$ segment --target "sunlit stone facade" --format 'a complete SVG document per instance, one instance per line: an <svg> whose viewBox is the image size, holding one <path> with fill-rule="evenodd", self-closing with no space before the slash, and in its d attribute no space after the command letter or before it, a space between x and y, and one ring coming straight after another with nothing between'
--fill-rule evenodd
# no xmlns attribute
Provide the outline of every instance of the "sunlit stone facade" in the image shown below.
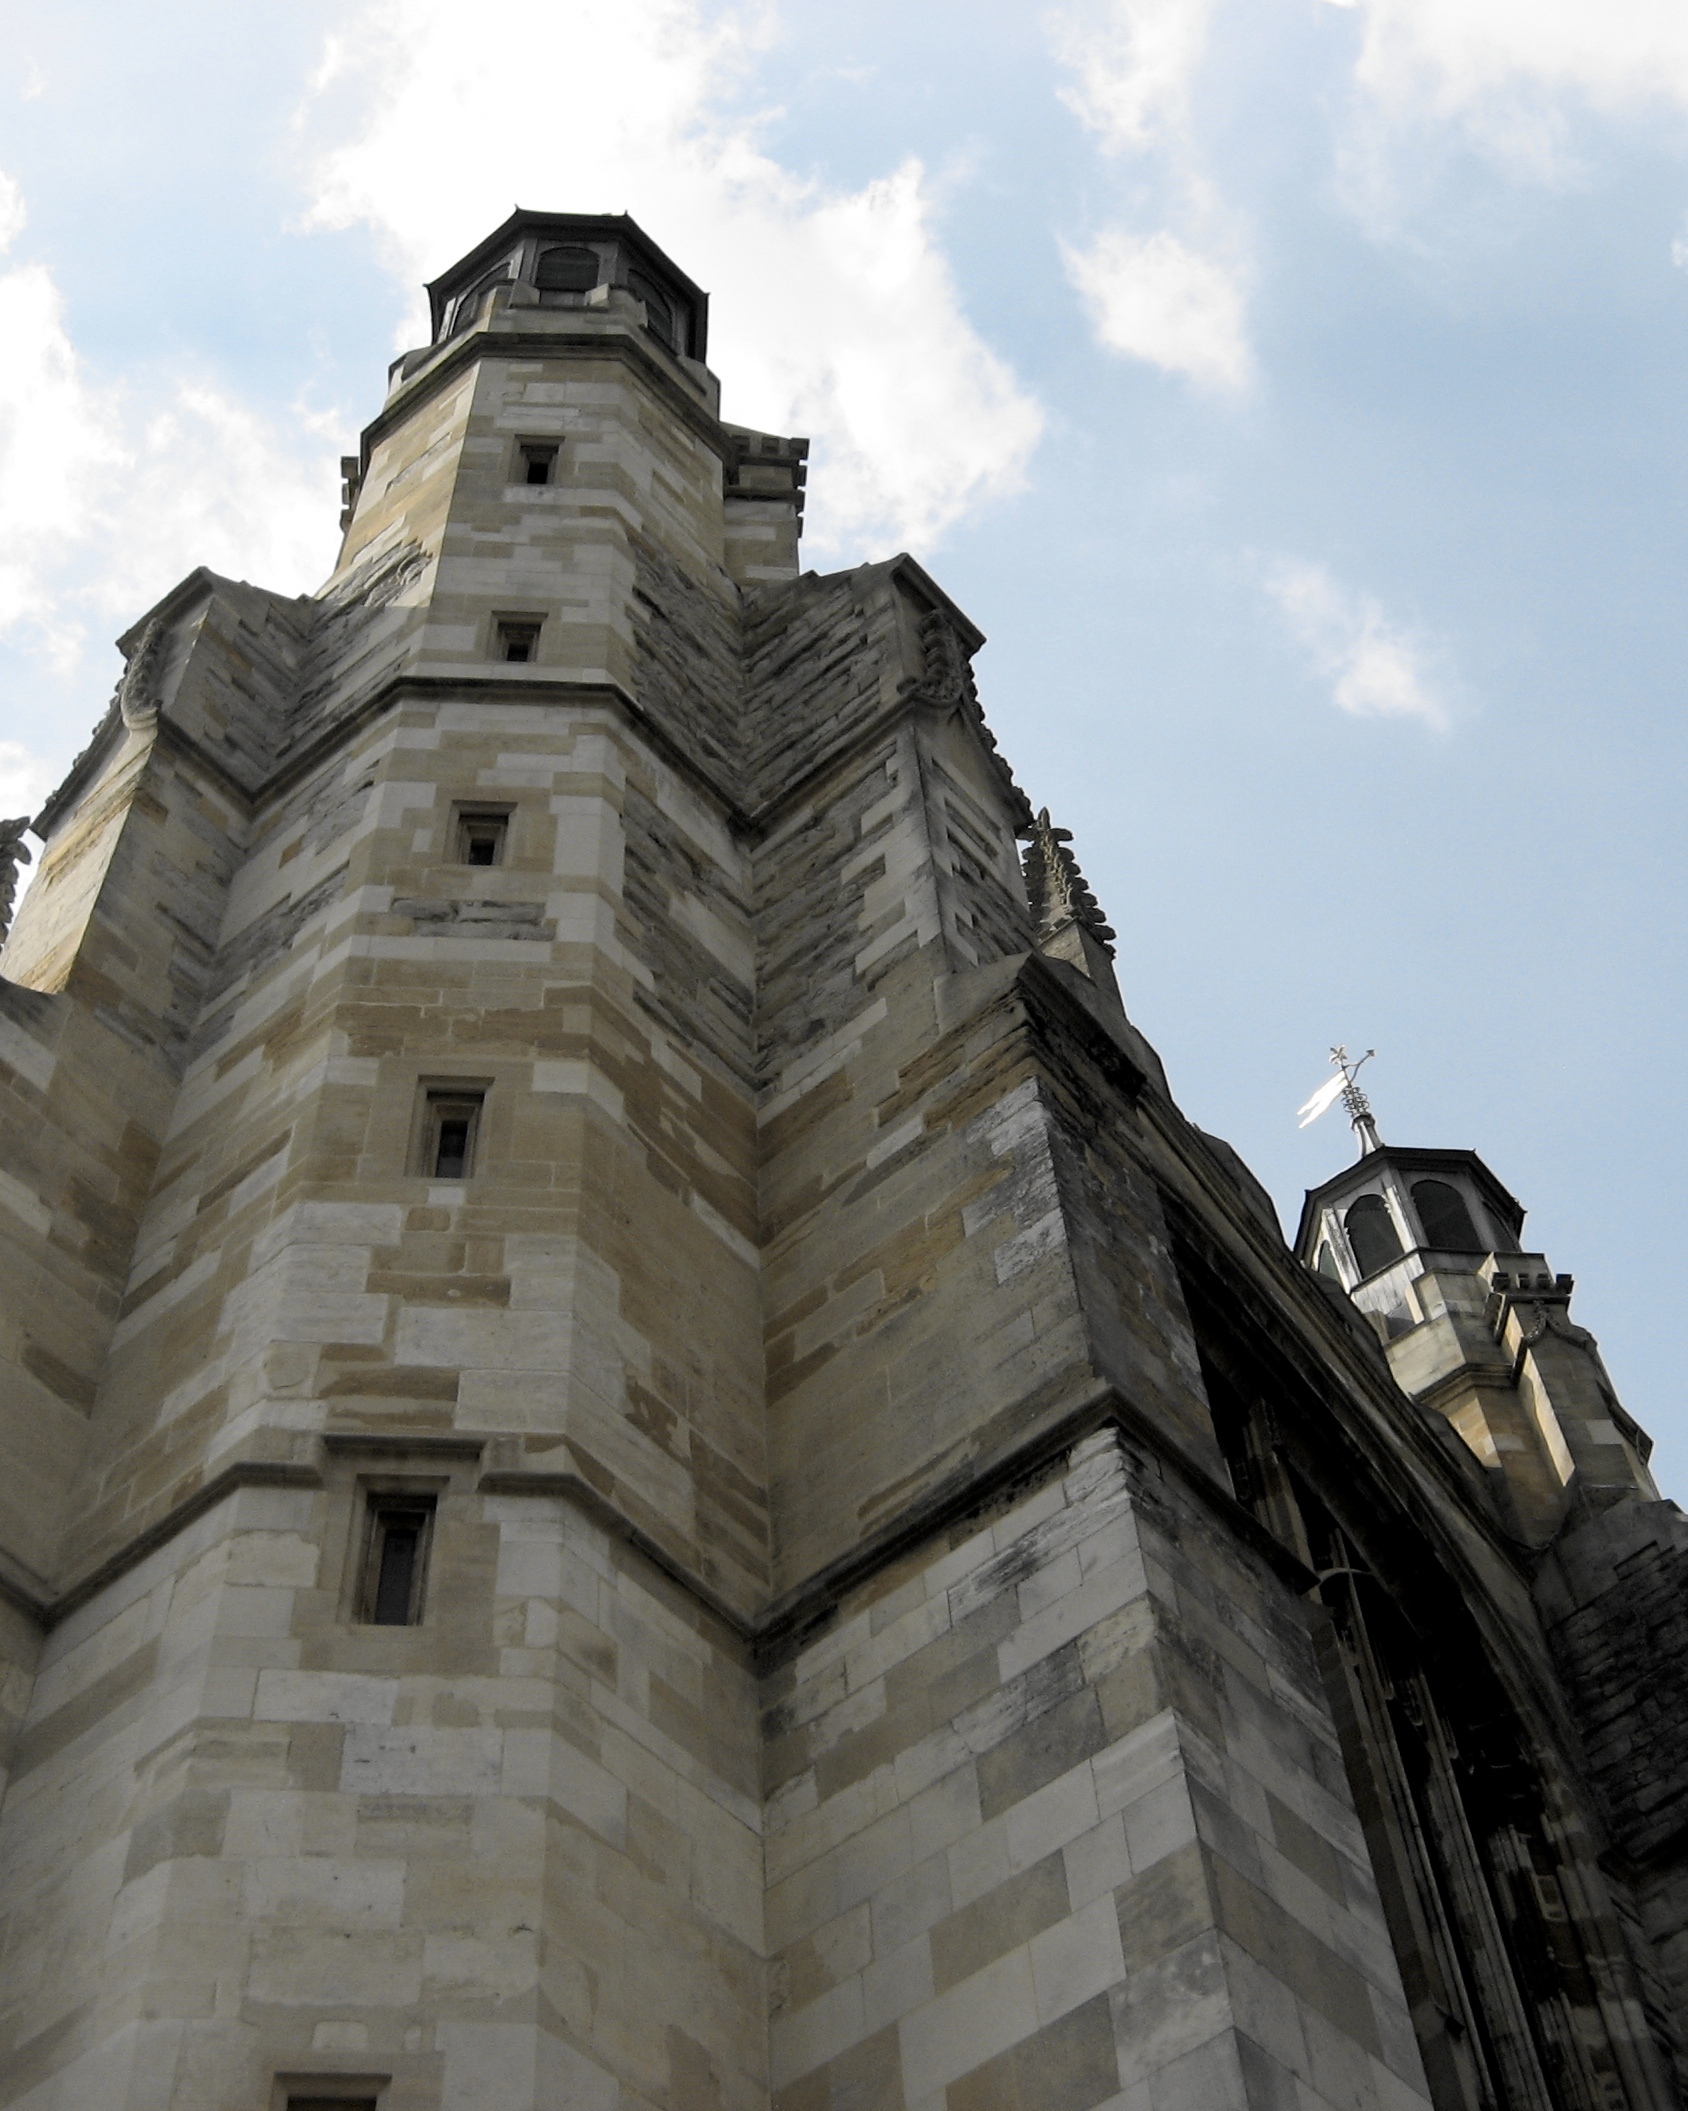
<svg viewBox="0 0 1688 2111"><path fill-rule="evenodd" d="M701 294L629 221L520 213L433 288L434 342L405 357L347 475L346 542L329 584L296 600L198 571L134 625L112 710L36 825L46 847L0 963L0 1712L0 2102L19 2111L1094 2111L1459 2111L1671 2105L1683 2061L1688 1525L1647 1479L1645 1446L1499 1182L1467 1153L1370 1154L1314 1196L1295 1250L1245 1167L1181 1115L1116 989L1109 934L1062 833L1033 811L984 728L969 669L981 635L913 559L800 573L806 444L722 422ZM1432 1172L1469 1210L1426 1226Z"/></svg>

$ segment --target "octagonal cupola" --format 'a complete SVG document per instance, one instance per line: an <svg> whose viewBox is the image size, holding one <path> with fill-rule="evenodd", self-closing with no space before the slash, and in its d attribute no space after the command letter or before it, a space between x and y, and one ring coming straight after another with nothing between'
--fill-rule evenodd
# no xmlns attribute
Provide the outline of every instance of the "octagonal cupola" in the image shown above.
<svg viewBox="0 0 1688 2111"><path fill-rule="evenodd" d="M1558 1529L1570 1509L1654 1492L1646 1461L1650 1442L1619 1404L1592 1337L1570 1319L1572 1277L1553 1273L1545 1254L1521 1250L1525 1211L1473 1150L1400 1147L1384 1142L1345 1051L1336 1049L1339 1075L1303 1108L1304 1122L1342 1098L1359 1144L1358 1159L1306 1195L1295 1241L1297 1258L1346 1294L1377 1332L1398 1385L1422 1407L1442 1416L1504 1487L1502 1507L1521 1536L1538 1545Z"/></svg>
<svg viewBox="0 0 1688 2111"><path fill-rule="evenodd" d="M592 310L630 300L642 306L644 328L674 357L702 364L707 350L707 296L650 240L629 216L560 214L518 209L505 223L429 285L433 343L439 346L475 325L500 287L510 308Z"/></svg>
<svg viewBox="0 0 1688 2111"><path fill-rule="evenodd" d="M1307 1194L1296 1242L1297 1253L1307 1264L1348 1291L1361 1309L1380 1315L1394 1332L1414 1320L1408 1285L1429 1271L1475 1273L1485 1256L1518 1253L1525 1211L1474 1151L1407 1148L1382 1143L1372 1123L1372 1138L1355 1163Z"/></svg>

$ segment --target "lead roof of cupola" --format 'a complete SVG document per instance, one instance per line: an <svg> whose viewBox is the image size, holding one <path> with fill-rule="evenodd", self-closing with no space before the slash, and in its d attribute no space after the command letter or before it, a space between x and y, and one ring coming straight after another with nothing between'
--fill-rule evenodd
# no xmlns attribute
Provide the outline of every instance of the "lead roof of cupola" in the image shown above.
<svg viewBox="0 0 1688 2111"><path fill-rule="evenodd" d="M432 334L437 340L449 303L522 240L617 241L647 270L691 304L694 316L692 356L701 361L706 357L708 297L627 214L584 214L556 213L518 207L504 223L425 286L430 300Z"/></svg>

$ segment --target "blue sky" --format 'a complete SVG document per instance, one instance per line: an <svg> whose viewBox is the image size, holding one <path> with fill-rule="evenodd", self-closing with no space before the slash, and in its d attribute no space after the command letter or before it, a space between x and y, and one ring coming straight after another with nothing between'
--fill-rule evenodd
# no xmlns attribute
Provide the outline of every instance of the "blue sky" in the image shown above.
<svg viewBox="0 0 1688 2111"><path fill-rule="evenodd" d="M1025 787L1065 825L1119 937L1120 982L1189 1116L1241 1148L1293 1223L1301 1194L1348 1155L1339 1115L1299 1134L1292 1119L1336 1039L1381 1051L1368 1076L1386 1138L1478 1148L1522 1201L1633 1412L1655 1433L1666 1492L1688 1496L1688 1409L1674 1367L1673 1197L1688 1183L1677 1050L1684 1034L1682 458L1688 423L1688 12L1675 0L1081 0L1065 5L817 0L730 8L686 0L433 0L0 4L0 812L32 808L84 740L117 675L114 634L197 561L288 591L309 590L334 560L337 460L378 405L388 357L419 334L419 284L520 204L633 213L713 295L713 353L731 417L815 436L809 561L824 568L912 548L991 635L977 670L987 711Z"/></svg>

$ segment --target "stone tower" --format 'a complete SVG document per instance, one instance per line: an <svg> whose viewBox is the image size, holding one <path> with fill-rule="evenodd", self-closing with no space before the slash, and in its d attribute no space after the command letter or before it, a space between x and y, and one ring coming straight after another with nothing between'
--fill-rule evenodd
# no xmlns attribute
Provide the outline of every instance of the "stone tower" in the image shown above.
<svg viewBox="0 0 1688 2111"><path fill-rule="evenodd" d="M1236 1154L1186 1121L1118 997L1110 932L1061 831L1022 796L983 723L969 670L981 634L910 557L825 576L798 571L806 444L722 422L701 292L627 219L519 213L432 287L433 342L401 359L348 477L342 558L321 592L296 600L197 571L129 631L117 697L35 829L46 849L0 963L0 1646L9 1784L0 1811L0 2103L16 2111L837 2111L1647 2111L1676 2102L1684 1947L1685 1531L1541 1257L1517 1253L1518 1209L1470 1154L1379 1154L1312 1198L1298 1258ZM1432 1176L1467 1209L1472 1247L1417 1193ZM1380 1196L1395 1247L1364 1247L1361 1192Z"/></svg>

